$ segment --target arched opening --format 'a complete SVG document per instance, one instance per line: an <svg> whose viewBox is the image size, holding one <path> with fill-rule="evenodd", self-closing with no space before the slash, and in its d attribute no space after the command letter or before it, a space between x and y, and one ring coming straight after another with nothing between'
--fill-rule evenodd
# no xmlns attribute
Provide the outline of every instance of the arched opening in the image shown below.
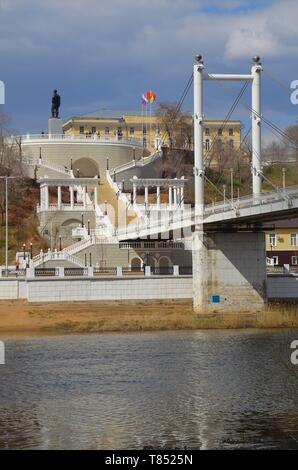
<svg viewBox="0 0 298 470"><path fill-rule="evenodd" d="M134 271L140 271L141 269L142 264L142 260L141 259L136 257L131 260L131 270Z"/></svg>
<svg viewBox="0 0 298 470"><path fill-rule="evenodd" d="M73 227L71 228L79 226L81 224L81 220L72 218L70 219L65 220L62 224L63 227Z"/></svg>
<svg viewBox="0 0 298 470"><path fill-rule="evenodd" d="M165 256L162 256L159 261L159 267L163 268L167 268L171 266L172 266L172 264L169 258Z"/></svg>
<svg viewBox="0 0 298 470"><path fill-rule="evenodd" d="M93 177L98 175L99 177L99 169L97 164L92 159L86 158L80 158L73 163L73 172L76 178L79 174L79 177Z"/></svg>

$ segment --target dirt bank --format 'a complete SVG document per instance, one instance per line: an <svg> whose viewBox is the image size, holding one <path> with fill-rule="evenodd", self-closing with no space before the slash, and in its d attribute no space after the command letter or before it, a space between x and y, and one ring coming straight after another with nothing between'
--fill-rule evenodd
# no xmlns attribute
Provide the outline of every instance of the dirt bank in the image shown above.
<svg viewBox="0 0 298 470"><path fill-rule="evenodd" d="M262 312L254 314L214 314L197 317L193 313L191 304L122 304L118 303L110 304L51 304L31 305L24 301L0 301L0 336L13 335L28 335L109 332L145 331L224 328L246 328L250 327L263 328L298 328L298 308L294 306L271 306Z"/></svg>

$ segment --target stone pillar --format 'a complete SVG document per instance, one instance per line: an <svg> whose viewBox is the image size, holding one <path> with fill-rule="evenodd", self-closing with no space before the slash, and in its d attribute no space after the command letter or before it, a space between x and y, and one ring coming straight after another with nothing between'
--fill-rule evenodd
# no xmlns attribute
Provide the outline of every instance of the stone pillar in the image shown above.
<svg viewBox="0 0 298 470"><path fill-rule="evenodd" d="M199 314L219 312L228 313L232 311L237 312L255 312L263 308L266 300L266 266L265 235L261 232L248 232L203 234L197 230L193 237L193 297L194 311Z"/></svg>
<svg viewBox="0 0 298 470"><path fill-rule="evenodd" d="M172 209L172 187L170 184L169 189L169 209Z"/></svg>
<svg viewBox="0 0 298 470"><path fill-rule="evenodd" d="M160 186L157 186L156 190L157 200L157 208L160 209Z"/></svg>
<svg viewBox="0 0 298 470"><path fill-rule="evenodd" d="M69 187L70 195L70 204L72 211L74 208L74 187L72 186Z"/></svg>
<svg viewBox="0 0 298 470"><path fill-rule="evenodd" d="M148 203L148 186L145 186L144 190L145 188L145 204L147 207Z"/></svg>
<svg viewBox="0 0 298 470"><path fill-rule="evenodd" d="M49 189L47 184L45 184L44 189L44 193L45 205L45 209L48 210L49 208Z"/></svg>
<svg viewBox="0 0 298 470"><path fill-rule="evenodd" d="M173 191L174 189L174 208L178 207L177 206L177 186L174 186Z"/></svg>
<svg viewBox="0 0 298 470"><path fill-rule="evenodd" d="M147 276L151 276L151 267L147 265L145 267L145 274L146 278Z"/></svg>
<svg viewBox="0 0 298 470"><path fill-rule="evenodd" d="M137 201L137 188L136 183L137 182L133 181L133 206L135 206ZM138 178L135 175L133 178L134 180Z"/></svg>
<svg viewBox="0 0 298 470"><path fill-rule="evenodd" d="M61 200L62 202L61 193L61 186L58 186L58 192L57 194L58 198L57 196L58 204L58 210L61 210Z"/></svg>
<svg viewBox="0 0 298 470"><path fill-rule="evenodd" d="M181 204L181 208L184 209L184 185L183 183L180 189L180 196ZM182 175L181 180L184 180L184 176L183 177Z"/></svg>

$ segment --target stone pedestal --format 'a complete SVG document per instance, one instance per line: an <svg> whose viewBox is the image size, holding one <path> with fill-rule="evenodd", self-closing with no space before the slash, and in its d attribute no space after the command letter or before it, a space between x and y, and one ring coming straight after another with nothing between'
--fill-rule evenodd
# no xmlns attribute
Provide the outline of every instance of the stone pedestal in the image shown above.
<svg viewBox="0 0 298 470"><path fill-rule="evenodd" d="M265 235L261 232L239 232L231 233L198 234L194 234L193 243L193 290L194 312L201 314L219 312L227 313L232 312L254 312L263 308L266 300L266 266Z"/></svg>
<svg viewBox="0 0 298 470"><path fill-rule="evenodd" d="M62 120L59 118L49 118L48 125L48 132L50 136L61 135L63 134L62 124Z"/></svg>

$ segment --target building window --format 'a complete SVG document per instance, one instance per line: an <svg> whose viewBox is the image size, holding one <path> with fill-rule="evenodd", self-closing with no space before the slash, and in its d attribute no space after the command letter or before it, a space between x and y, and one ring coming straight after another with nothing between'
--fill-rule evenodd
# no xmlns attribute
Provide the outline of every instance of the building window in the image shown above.
<svg viewBox="0 0 298 470"><path fill-rule="evenodd" d="M205 147L206 151L209 151L210 149L210 140L208 139L206 139L205 143Z"/></svg>
<svg viewBox="0 0 298 470"><path fill-rule="evenodd" d="M134 135L135 129L134 127L130 127L130 135Z"/></svg>
<svg viewBox="0 0 298 470"><path fill-rule="evenodd" d="M232 139L230 139L229 144L230 148L234 148L234 140Z"/></svg>
<svg viewBox="0 0 298 470"><path fill-rule="evenodd" d="M275 266L278 265L278 256L273 256L273 262Z"/></svg>
<svg viewBox="0 0 298 470"><path fill-rule="evenodd" d="M297 246L297 233L291 233L291 246Z"/></svg>
<svg viewBox="0 0 298 470"><path fill-rule="evenodd" d="M210 134L210 129L209 128L205 128L205 135L209 136Z"/></svg>
<svg viewBox="0 0 298 470"><path fill-rule="evenodd" d="M92 127L92 134L95 134L96 132L96 127Z"/></svg>
<svg viewBox="0 0 298 470"><path fill-rule="evenodd" d="M276 246L276 240L277 242L276 234L270 234L269 238L270 244L271 247Z"/></svg>
<svg viewBox="0 0 298 470"><path fill-rule="evenodd" d="M110 130L109 127L105 127L105 135L109 135Z"/></svg>
<svg viewBox="0 0 298 470"><path fill-rule="evenodd" d="M292 256L291 259L291 264L293 265L297 265L297 256Z"/></svg>
<svg viewBox="0 0 298 470"><path fill-rule="evenodd" d="M220 128L218 130L218 136L222 136L223 134L223 130L224 129Z"/></svg>
<svg viewBox="0 0 298 470"><path fill-rule="evenodd" d="M229 136L233 136L234 134L234 130L235 129L231 128L229 130Z"/></svg>
<svg viewBox="0 0 298 470"><path fill-rule="evenodd" d="M79 130L80 134L84 134L84 126L80 126Z"/></svg>
<svg viewBox="0 0 298 470"><path fill-rule="evenodd" d="M118 136L122 136L122 129L123 128L119 127L117 129L117 134Z"/></svg>

